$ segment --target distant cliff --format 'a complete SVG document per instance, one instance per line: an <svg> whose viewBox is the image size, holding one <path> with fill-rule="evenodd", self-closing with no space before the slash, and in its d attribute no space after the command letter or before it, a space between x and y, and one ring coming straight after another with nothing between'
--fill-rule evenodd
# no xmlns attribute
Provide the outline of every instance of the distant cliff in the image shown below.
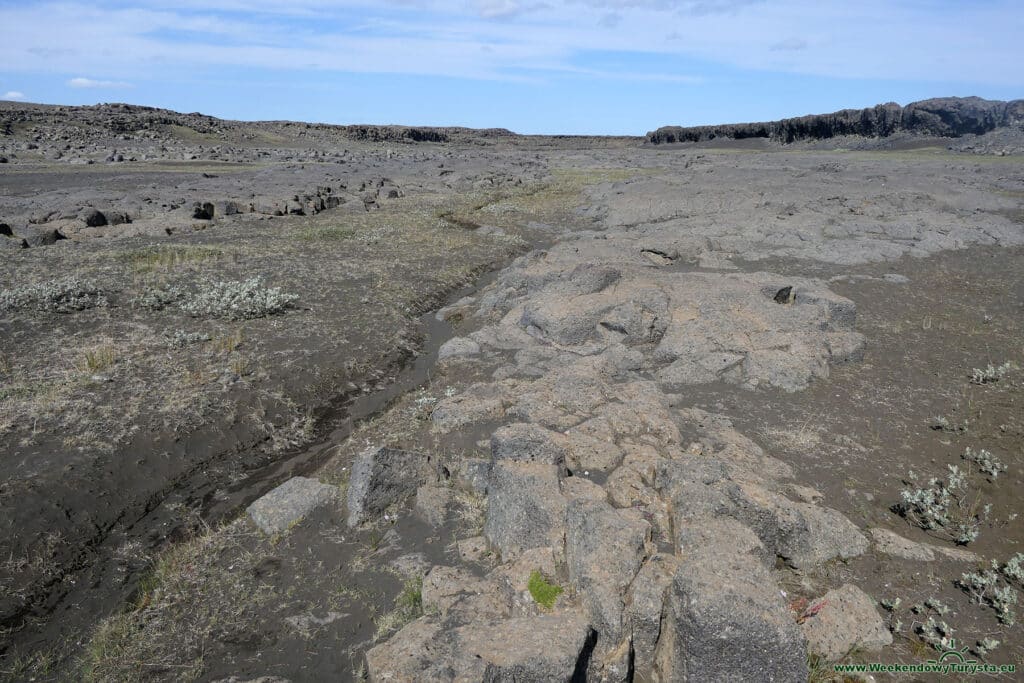
<svg viewBox="0 0 1024 683"><path fill-rule="evenodd" d="M957 137L967 134L982 134L1002 127L1024 124L1024 100L1002 101L987 100L976 97L960 98L953 97L924 100L902 107L895 102L864 109L848 109L828 114L811 115L768 122L689 127L667 126L648 133L647 140L652 143L695 142L723 138L734 139L767 138L787 143L799 140L815 140L847 135L871 137L886 137L898 132L945 137Z"/></svg>

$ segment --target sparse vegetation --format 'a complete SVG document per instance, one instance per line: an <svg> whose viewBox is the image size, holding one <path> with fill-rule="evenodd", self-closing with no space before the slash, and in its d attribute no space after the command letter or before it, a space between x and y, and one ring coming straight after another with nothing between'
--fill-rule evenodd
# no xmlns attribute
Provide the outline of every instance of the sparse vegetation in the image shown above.
<svg viewBox="0 0 1024 683"><path fill-rule="evenodd" d="M159 287L147 286L136 300L137 305L146 310L151 311L160 311L170 306L177 304L185 298L186 294L182 288L170 285L165 285Z"/></svg>
<svg viewBox="0 0 1024 683"><path fill-rule="evenodd" d="M998 366L994 366L990 363L984 368L980 369L976 368L972 370L971 382L979 385L997 382L1003 378L1014 366L1012 362L1008 361Z"/></svg>
<svg viewBox="0 0 1024 683"><path fill-rule="evenodd" d="M414 577L406 581L401 592L395 600L395 608L377 620L374 640L378 641L403 627L405 625L423 615L422 586L422 577Z"/></svg>
<svg viewBox="0 0 1024 683"><path fill-rule="evenodd" d="M355 237L356 231L350 227L344 226L318 226L304 229L298 233L298 239L309 242L324 242L345 241Z"/></svg>
<svg viewBox="0 0 1024 683"><path fill-rule="evenodd" d="M948 475L946 479L931 478L924 487L902 489L900 502L894 507L897 512L924 530L942 532L958 544L964 545L977 539L982 521L988 518L990 506L981 507L978 494L971 491L964 473L956 465L948 465ZM915 480L915 474L909 473L910 483Z"/></svg>
<svg viewBox="0 0 1024 683"><path fill-rule="evenodd" d="M925 621L918 624L915 630L921 640L934 648L935 650L942 651L948 650L954 641L953 636L955 630L945 621L936 620L934 616L929 616Z"/></svg>
<svg viewBox="0 0 1024 683"><path fill-rule="evenodd" d="M200 286L197 291L182 301L180 305L183 311L195 317L209 316L235 320L259 318L280 313L292 306L299 296L283 293L280 288L263 287L258 278L250 278L243 281L210 281Z"/></svg>
<svg viewBox="0 0 1024 683"><path fill-rule="evenodd" d="M143 583L138 597L131 609L102 621L89 641L82 670L82 678L87 681L144 680L160 671L173 672L176 679L193 679L201 675L207 646L219 638L248 634L259 619L257 610L273 596L272 589L259 580L258 567L265 557L259 553L243 549L242 527L234 525L226 529L201 536L172 548L157 558L150 574ZM231 562L222 561L230 556Z"/></svg>
<svg viewBox="0 0 1024 683"><path fill-rule="evenodd" d="M975 647L972 651L980 657L984 657L1000 645L1000 641L987 637L977 642Z"/></svg>
<svg viewBox="0 0 1024 683"><path fill-rule="evenodd" d="M107 344L91 349L86 349L82 353L79 365L82 370L90 372L99 372L108 368L114 365L117 359L117 353L113 346Z"/></svg>
<svg viewBox="0 0 1024 683"><path fill-rule="evenodd" d="M903 621L896 616L902 602L901 598L898 597L893 599L885 599L880 601L880 605L888 612L887 625L890 631L894 633L899 633L902 629Z"/></svg>
<svg viewBox="0 0 1024 683"><path fill-rule="evenodd" d="M975 451L968 447L962 456L967 461L975 463L978 467L980 471L988 475L994 479L998 477L999 473L1007 471L1007 466L989 451L984 449L980 449Z"/></svg>
<svg viewBox="0 0 1024 683"><path fill-rule="evenodd" d="M0 311L35 311L49 313L68 313L108 305L108 301L104 293L94 281L74 277L67 277L9 289L0 290Z"/></svg>
<svg viewBox="0 0 1024 683"><path fill-rule="evenodd" d="M168 337L168 346L175 348L181 348L203 342L210 341L210 335L203 333L190 333L183 330L178 330Z"/></svg>
<svg viewBox="0 0 1024 683"><path fill-rule="evenodd" d="M118 259L127 265L134 273L143 274L158 270L165 271L172 270L184 264L195 264L208 260L218 258L223 255L223 250L213 247L194 245L158 245L130 251L123 251L118 254Z"/></svg>
<svg viewBox="0 0 1024 683"><path fill-rule="evenodd" d="M1010 585L1002 585L1000 569L997 561L993 560L990 567L974 572L963 573L957 584L979 604L988 604L994 609L1000 622L1008 626L1015 625L1015 613L1014 608L1018 600L1018 593Z"/></svg>
<svg viewBox="0 0 1024 683"><path fill-rule="evenodd" d="M241 327L230 333L219 336L211 340L209 347L213 352L221 354L228 354L237 350L241 345L243 341L243 333Z"/></svg>
<svg viewBox="0 0 1024 683"><path fill-rule="evenodd" d="M1007 579L1017 582L1019 584L1024 583L1024 553L1017 553L1007 561L1002 570Z"/></svg>
<svg viewBox="0 0 1024 683"><path fill-rule="evenodd" d="M959 424L950 423L949 419L943 416L936 416L930 419L929 425L933 430L951 433L963 433L967 431L967 423Z"/></svg>
<svg viewBox="0 0 1024 683"><path fill-rule="evenodd" d="M535 602L543 608L547 610L552 609L559 595L563 593L563 587L548 582L539 570L534 570L531 574L528 581L528 591Z"/></svg>

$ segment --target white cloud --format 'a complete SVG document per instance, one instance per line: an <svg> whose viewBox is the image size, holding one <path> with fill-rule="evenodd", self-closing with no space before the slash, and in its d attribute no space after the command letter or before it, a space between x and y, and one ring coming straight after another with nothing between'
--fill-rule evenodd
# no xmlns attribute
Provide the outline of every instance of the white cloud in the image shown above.
<svg viewBox="0 0 1024 683"><path fill-rule="evenodd" d="M132 87L130 83L124 82L104 80L98 80L81 77L76 77L67 81L67 85L73 88L85 89L100 88L127 88Z"/></svg>
<svg viewBox="0 0 1024 683"><path fill-rule="evenodd" d="M0 99L4 100L15 101L22 101L27 99L26 95L22 92L13 90L6 92Z"/></svg>
<svg viewBox="0 0 1024 683"><path fill-rule="evenodd" d="M574 67L601 67L592 60L595 53L619 53L642 58L617 60L621 74L650 70L649 77L668 77L689 59L715 66L829 77L1023 86L1024 18L1017 0L989 0L983 3L948 3L940 13L921 0L690 0L292 0L287 3L271 0L137 0L130 9L118 0L62 0L36 3L0 3L0 25L5 27L5 70L24 73L115 73L128 80L189 79L197 72L229 68L407 74L484 79L537 79L569 72ZM128 83L80 77L67 82L73 88L131 87ZM894 61L893 45L915 59Z"/></svg>

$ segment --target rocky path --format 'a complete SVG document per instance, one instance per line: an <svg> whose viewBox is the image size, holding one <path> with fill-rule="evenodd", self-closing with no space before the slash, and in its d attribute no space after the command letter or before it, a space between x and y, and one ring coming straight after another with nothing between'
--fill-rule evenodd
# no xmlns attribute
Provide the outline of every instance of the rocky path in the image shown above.
<svg viewBox="0 0 1024 683"><path fill-rule="evenodd" d="M780 193L756 192L765 209L776 195L798 202L778 215L775 226L735 218L754 197L734 175L764 172L757 161L736 166L718 158L705 169L727 175L731 193L691 184L693 171L598 187L588 211L600 217L603 230L568 235L551 248L521 258L479 296L443 313L484 321L482 328L448 343L447 365L468 366L489 377L436 405L431 416L438 432L489 433L489 458L456 464L456 482L486 487L487 508L483 539L499 561L482 579L461 567L433 567L422 580L426 614L366 654L370 680L805 680L817 656L834 662L855 650L876 651L893 641L874 599L850 583L795 608L781 581L786 568L806 572L868 552L868 534L821 500L821 493L795 482L793 470L737 430L727 417L692 407L691 387L722 382L748 389L797 391L828 375L831 365L860 361L864 346L853 302L833 293L823 281L756 272L731 272L739 261L772 255L858 264L976 243L1021 244L1021 225L979 213L999 208L999 198L968 192L945 200L973 206L974 221L961 221L929 196L899 183L893 190L843 186L847 197L822 198L817 192L839 168L817 169L802 205L802 190L783 192L785 185L807 175L799 158L767 179ZM548 610L537 600L536 574L565 585L565 594ZM885 530L871 531L884 553L907 541ZM895 217L875 198L894 192L908 209ZM379 454L369 450L353 472L371 472ZM856 204L864 210L826 211L828 201ZM374 490L350 487L350 506ZM810 220L783 221L808 209L816 215Z"/></svg>
<svg viewBox="0 0 1024 683"><path fill-rule="evenodd" d="M806 640L773 573L777 560L801 569L855 556L865 551L869 540L841 514L818 503L818 493L794 484L791 468L763 451L725 417L690 407L685 394L690 385L722 380L750 388L771 386L793 391L828 373L829 364L855 361L863 351L852 302L830 292L823 283L762 273L666 272L644 260L650 253L668 261L666 247L632 249L635 263L622 263L629 251L611 246L620 235L614 230L576 236L519 260L476 299L448 312L496 321L449 343L447 363L483 365L492 377L438 403L431 419L442 434L492 423L489 460L460 462L461 472L487 471L485 540L502 562L481 580L458 568L434 568L424 577L423 600L437 612L421 618L366 655L372 680L513 680L568 680L580 674L591 680L680 680L700 674L700 680L796 680L806 677ZM534 570L551 579L567 578L567 594L550 612L520 599ZM885 645L891 637L877 618L851 637L863 644ZM351 485L349 502L373 495L373 488ZM851 587L854 603L871 600ZM515 596L511 605L492 598L503 594ZM358 462L353 475L374 469Z"/></svg>

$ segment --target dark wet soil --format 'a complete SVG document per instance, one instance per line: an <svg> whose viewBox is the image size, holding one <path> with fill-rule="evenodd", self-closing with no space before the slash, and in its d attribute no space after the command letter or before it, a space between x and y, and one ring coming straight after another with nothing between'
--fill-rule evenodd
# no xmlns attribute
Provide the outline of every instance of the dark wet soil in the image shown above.
<svg viewBox="0 0 1024 683"><path fill-rule="evenodd" d="M430 255L422 253L407 257L404 271L390 275L386 286L408 292L394 297L391 289L360 293L360 282L352 282L341 296L351 311L322 321L357 343L321 344L309 335L305 346L287 337L316 330L300 324L278 340L270 330L259 331L259 323L281 324L270 320L247 324L246 342L254 358L269 359L285 351L304 350L304 360L287 373L269 367L269 377L237 378L198 424L178 423L164 428L146 421L151 415L143 410L140 430L126 442L108 450L69 447L59 431L41 432L29 441L8 438L9 449L0 461L0 505L5 510L3 524L7 561L0 566L2 579L0 649L7 653L74 651L98 619L129 600L150 568L150 557L157 549L225 519L291 475L311 471L327 457L329 446L348 435L354 424L425 380L451 328L422 311L439 305L453 291L460 296L465 292L415 265ZM286 422L293 403L276 401L277 392L303 402L328 446L277 449L263 425ZM501 244L463 254L459 269L487 270L515 251ZM45 326L24 326L16 320L5 322L5 331L27 343L45 331ZM80 323L87 326L97 321L86 313ZM260 420L246 419L260 410ZM285 318L303 316L292 311Z"/></svg>

